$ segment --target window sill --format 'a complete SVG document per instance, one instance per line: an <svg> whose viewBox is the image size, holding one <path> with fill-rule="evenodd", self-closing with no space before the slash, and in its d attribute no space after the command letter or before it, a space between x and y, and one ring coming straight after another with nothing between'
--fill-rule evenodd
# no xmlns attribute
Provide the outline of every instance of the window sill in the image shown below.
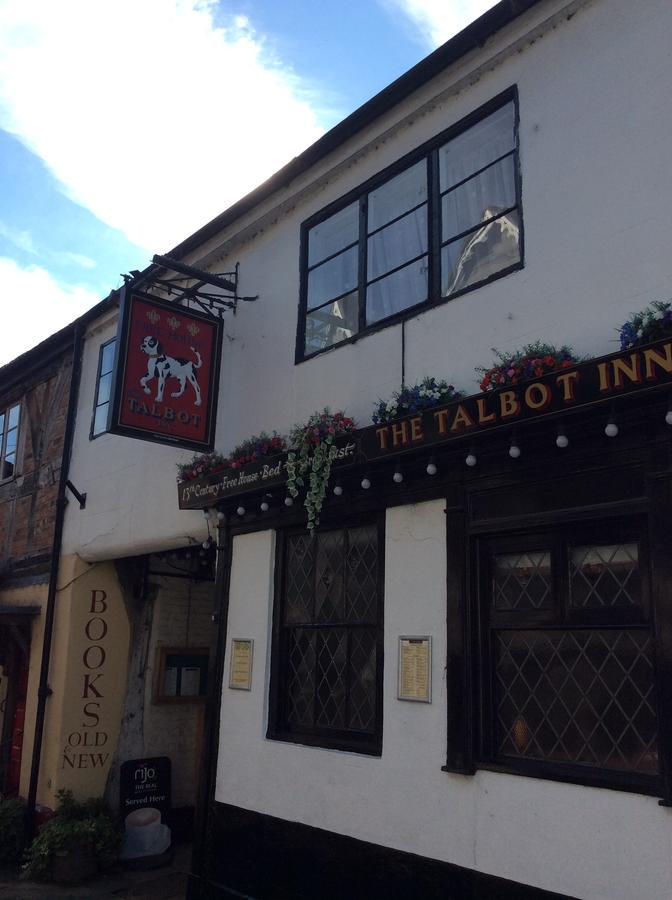
<svg viewBox="0 0 672 900"><path fill-rule="evenodd" d="M345 738L334 738L321 735L300 735L283 732L269 732L265 736L269 740L285 743L296 744L317 749L346 752L378 757L382 757L382 742L375 740L357 741Z"/></svg>

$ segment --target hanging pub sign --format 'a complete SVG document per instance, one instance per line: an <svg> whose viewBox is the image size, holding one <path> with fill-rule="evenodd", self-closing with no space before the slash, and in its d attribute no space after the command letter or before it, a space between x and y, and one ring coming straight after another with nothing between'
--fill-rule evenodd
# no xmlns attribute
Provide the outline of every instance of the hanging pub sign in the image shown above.
<svg viewBox="0 0 672 900"><path fill-rule="evenodd" d="M204 451L212 449L214 440L222 334L220 319L134 291L125 291L122 295L115 365L115 383L107 431L117 434Z"/></svg>

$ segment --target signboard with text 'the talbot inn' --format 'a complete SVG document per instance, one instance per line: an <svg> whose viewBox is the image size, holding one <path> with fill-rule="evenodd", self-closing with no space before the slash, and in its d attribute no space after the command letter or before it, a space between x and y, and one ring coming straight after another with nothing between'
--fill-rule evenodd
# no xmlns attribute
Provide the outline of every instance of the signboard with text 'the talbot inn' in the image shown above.
<svg viewBox="0 0 672 900"><path fill-rule="evenodd" d="M110 408L109 432L131 437L206 451L212 449L214 441L222 334L220 320L210 316L136 292L129 293L123 297L117 339L114 394Z"/></svg>

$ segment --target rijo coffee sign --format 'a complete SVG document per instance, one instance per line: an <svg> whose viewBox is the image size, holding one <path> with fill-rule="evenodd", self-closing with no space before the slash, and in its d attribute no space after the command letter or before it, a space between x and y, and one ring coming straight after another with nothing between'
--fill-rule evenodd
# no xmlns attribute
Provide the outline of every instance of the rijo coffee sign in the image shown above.
<svg viewBox="0 0 672 900"><path fill-rule="evenodd" d="M116 374L108 432L202 450L212 449L214 439L221 342L221 322L217 319L184 307L164 302L153 297L134 292L126 294L122 303L117 343Z"/></svg>

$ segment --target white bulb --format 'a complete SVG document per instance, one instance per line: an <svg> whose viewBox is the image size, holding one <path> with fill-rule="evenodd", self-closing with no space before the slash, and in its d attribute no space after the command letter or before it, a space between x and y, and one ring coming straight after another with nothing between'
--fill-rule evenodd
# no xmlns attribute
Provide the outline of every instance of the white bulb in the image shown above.
<svg viewBox="0 0 672 900"><path fill-rule="evenodd" d="M396 471L393 475L393 481L398 484L402 482L403 482L404 477L402 472L400 471Z"/></svg>
<svg viewBox="0 0 672 900"><path fill-rule="evenodd" d="M204 550L208 550L210 546L210 542L211 541L207 540L202 543L202 546Z"/></svg>
<svg viewBox="0 0 672 900"><path fill-rule="evenodd" d="M509 454L511 458L519 458L521 454L521 449L516 445L514 444L509 447Z"/></svg>
<svg viewBox="0 0 672 900"><path fill-rule="evenodd" d="M469 453L465 459L466 466L473 467L477 464L477 458L474 454L470 453L470 455Z"/></svg>
<svg viewBox="0 0 672 900"><path fill-rule="evenodd" d="M668 410L665 416L665 420L666 424L671 425L672 425L672 410Z"/></svg>
<svg viewBox="0 0 672 900"><path fill-rule="evenodd" d="M237 514L240 516L244 516L246 511L244 506L240 505L237 509Z"/></svg>
<svg viewBox="0 0 672 900"><path fill-rule="evenodd" d="M284 501L285 506L290 507L293 505L293 499L291 496L287 496Z"/></svg>
<svg viewBox="0 0 672 900"><path fill-rule="evenodd" d="M564 434L562 433L557 436L556 440L556 444L558 448L566 448L569 444L569 438Z"/></svg>
<svg viewBox="0 0 672 900"><path fill-rule="evenodd" d="M611 438L617 436L619 431L618 426L613 422L609 422L605 428L605 435Z"/></svg>
<svg viewBox="0 0 672 900"><path fill-rule="evenodd" d="M367 490L371 487L371 482L369 478L368 477L364 477L361 482L361 485L362 489Z"/></svg>
<svg viewBox="0 0 672 900"><path fill-rule="evenodd" d="M431 462L427 464L426 470L427 474L431 476L436 475L437 471L437 467L435 463Z"/></svg>
<svg viewBox="0 0 672 900"><path fill-rule="evenodd" d="M343 487L338 484L334 486L333 491L334 495L339 496L343 495Z"/></svg>
<svg viewBox="0 0 672 900"><path fill-rule="evenodd" d="M266 512L269 510L269 506L268 502L264 501L262 501L260 505L260 508L262 512Z"/></svg>
<svg viewBox="0 0 672 900"><path fill-rule="evenodd" d="M222 511L218 511L217 514L217 519L220 521L224 520L225 516L225 513Z"/></svg>

